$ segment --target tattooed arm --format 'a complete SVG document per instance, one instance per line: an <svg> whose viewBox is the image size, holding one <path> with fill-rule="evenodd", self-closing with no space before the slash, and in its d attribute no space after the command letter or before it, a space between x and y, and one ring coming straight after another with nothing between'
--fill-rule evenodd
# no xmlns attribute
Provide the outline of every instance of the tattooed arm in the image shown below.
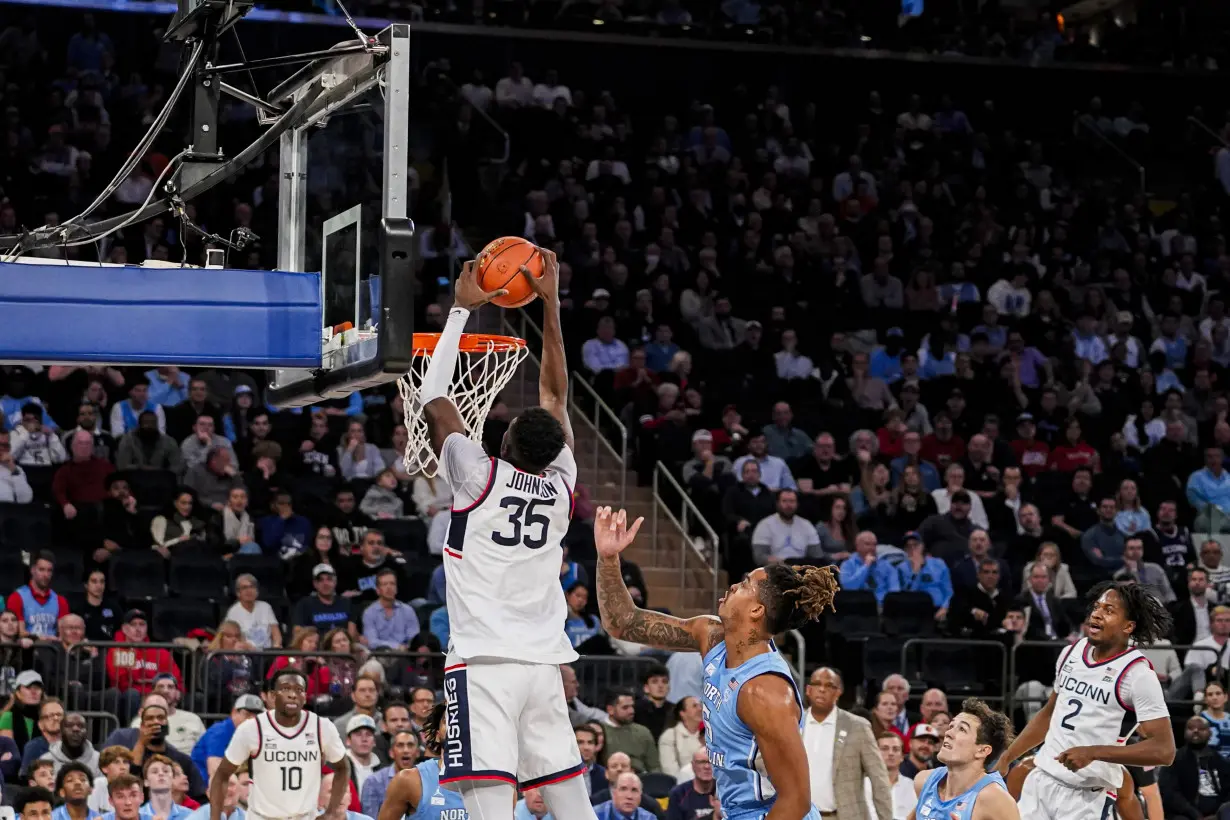
<svg viewBox="0 0 1230 820"><path fill-rule="evenodd" d="M641 518L628 530L624 511L614 513L608 507L598 509L595 519L595 541L599 556L597 564L597 596L603 626L611 637L660 649L699 652L703 655L725 638L721 621L713 615L684 619L636 607L622 576L619 553L634 540L641 523Z"/></svg>

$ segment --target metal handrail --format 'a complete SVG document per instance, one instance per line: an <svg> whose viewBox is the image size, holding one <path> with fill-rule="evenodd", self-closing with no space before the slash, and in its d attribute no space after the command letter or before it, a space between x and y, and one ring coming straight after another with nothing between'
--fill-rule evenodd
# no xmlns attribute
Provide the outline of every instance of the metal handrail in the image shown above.
<svg viewBox="0 0 1230 820"><path fill-rule="evenodd" d="M626 506L627 475L626 454L628 453L629 441L628 429L613 410L598 394L586 379L575 370L569 380L570 397L569 404L571 408L581 409L575 399L575 388L578 384L588 393L593 405L593 419L583 414L579 414L594 434L594 461L596 467L597 463L599 445L603 445L616 460L620 466L619 491L620 507ZM600 426L601 418L604 413L619 432L621 445L618 452L603 433Z"/></svg>
<svg viewBox="0 0 1230 820"><path fill-rule="evenodd" d="M594 436L593 460L595 472L598 468L599 447L604 446L620 467L619 489L619 502L621 507L626 506L627 492L627 457L629 442L628 430L610 406L599 396L581 373L575 370L570 373L568 404L570 414L584 422ZM518 309L521 328L516 328L507 317L507 312L501 313L501 328L504 333L524 339L530 339L530 330L536 336L540 349L543 336L542 328L522 309ZM601 430L600 423L604 413L619 433L621 445L619 451L609 442ZM593 402L592 420L576 402L574 392L578 383L588 392ZM541 358L534 353L531 345L529 357L536 367L541 368ZM525 406L524 383L522 379L521 384L521 405Z"/></svg>
<svg viewBox="0 0 1230 820"><path fill-rule="evenodd" d="M679 531L683 543L680 554L680 589L685 591L688 587L686 580L687 566L685 549L691 549L709 569L712 577L711 609L716 613L720 582L720 543L714 530L682 487L662 462L655 462L653 480L654 512L651 524L651 537L656 549L658 541L658 514L660 509ZM708 542L713 545L713 560L711 565L706 555L692 541L689 524L691 517L699 522L708 537ZM669 486L673 488L682 502L682 520L676 516L663 499L660 482L663 476Z"/></svg>
<svg viewBox="0 0 1230 820"><path fill-rule="evenodd" d="M989 701L997 701L1005 705L1009 702L1008 693L1012 689L1009 677L1011 665L1009 661L1009 653L1006 646L1001 641L942 638L912 638L905 641L901 647L900 664L899 668L906 677L911 677L907 674L910 647L928 645L950 645L970 648L980 646L996 647L1001 655L1001 691L999 695L984 695L983 699Z"/></svg>
<svg viewBox="0 0 1230 820"><path fill-rule="evenodd" d="M469 105L475 112L497 131L503 142L503 152L501 156L488 158L488 161L494 164L506 164L511 156L511 142L509 133L487 112L475 106ZM444 74L440 76L456 93L464 98L461 88L450 78Z"/></svg>
<svg viewBox="0 0 1230 820"><path fill-rule="evenodd" d="M806 640L801 632L795 628L786 632L783 637L789 637L794 640L799 650L795 653L795 667L796 673L801 681L802 680L806 685L807 679L805 672L806 648Z"/></svg>
<svg viewBox="0 0 1230 820"><path fill-rule="evenodd" d="M1208 134L1224 147L1230 147L1230 143L1223 137L1194 115L1190 115L1186 117L1186 121L1196 126Z"/></svg>
<svg viewBox="0 0 1230 820"><path fill-rule="evenodd" d="M1104 135L1091 124L1078 116L1076 120L1077 125L1084 128L1100 141L1111 149L1135 170L1139 179L1140 190L1143 194L1147 190L1146 181L1146 172L1144 166L1136 160L1121 147Z"/></svg>

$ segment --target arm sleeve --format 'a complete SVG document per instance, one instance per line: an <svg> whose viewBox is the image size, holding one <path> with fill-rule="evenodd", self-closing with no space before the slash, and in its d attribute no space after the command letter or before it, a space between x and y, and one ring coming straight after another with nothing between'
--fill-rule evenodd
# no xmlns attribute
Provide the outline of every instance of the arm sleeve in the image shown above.
<svg viewBox="0 0 1230 820"><path fill-rule="evenodd" d="M225 750L225 758L234 765L238 766L249 759L258 751L259 743L258 720L245 720L236 730Z"/></svg>
<svg viewBox="0 0 1230 820"><path fill-rule="evenodd" d="M453 493L455 508L466 508L479 499L492 479L494 465L480 444L472 441L465 434L454 432L447 437L441 450L440 458L441 476L447 482Z"/></svg>
<svg viewBox="0 0 1230 820"><path fill-rule="evenodd" d="M1118 694L1124 703L1130 706L1135 710L1137 718L1140 722L1169 717L1169 711L1160 682L1148 661L1142 658L1134 661L1118 683Z"/></svg>

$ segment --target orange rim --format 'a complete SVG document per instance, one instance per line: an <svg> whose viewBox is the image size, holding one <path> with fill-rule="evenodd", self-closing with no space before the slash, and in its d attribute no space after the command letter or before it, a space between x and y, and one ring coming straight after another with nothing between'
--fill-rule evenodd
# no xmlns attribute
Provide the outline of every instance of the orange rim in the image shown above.
<svg viewBox="0 0 1230 820"><path fill-rule="evenodd" d="M494 352L509 352L526 347L525 339L500 335L480 334L462 334L459 344L459 351L467 353ZM437 333L414 333L413 338L413 355L419 356L433 354L441 334Z"/></svg>

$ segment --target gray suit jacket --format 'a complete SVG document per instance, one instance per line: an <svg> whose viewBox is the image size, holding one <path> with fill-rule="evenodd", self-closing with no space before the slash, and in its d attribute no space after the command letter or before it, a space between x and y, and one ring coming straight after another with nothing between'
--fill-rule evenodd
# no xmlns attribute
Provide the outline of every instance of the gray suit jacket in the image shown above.
<svg viewBox="0 0 1230 820"><path fill-rule="evenodd" d="M838 820L893 820L891 792L886 767L879 754L869 721L844 710L837 709L836 744L833 759L834 770L833 778ZM865 802L864 777L871 781L874 812L869 812Z"/></svg>

